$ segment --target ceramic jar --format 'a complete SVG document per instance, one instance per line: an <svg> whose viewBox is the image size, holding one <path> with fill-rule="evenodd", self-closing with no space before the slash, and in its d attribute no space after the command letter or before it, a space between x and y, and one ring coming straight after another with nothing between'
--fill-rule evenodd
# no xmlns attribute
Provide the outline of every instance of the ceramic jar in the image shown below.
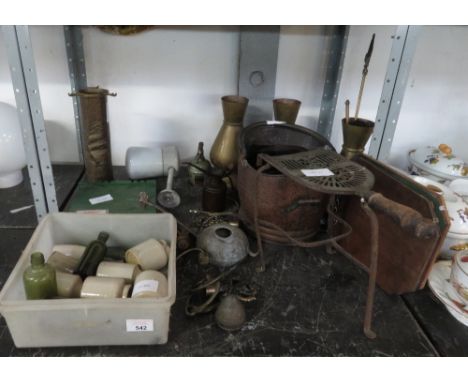
<svg viewBox="0 0 468 382"><path fill-rule="evenodd" d="M153 298L166 297L168 294L168 282L166 277L163 273L156 271L152 270L148 270L140 273L135 280L132 294L132 298Z"/></svg>
<svg viewBox="0 0 468 382"><path fill-rule="evenodd" d="M409 169L412 174L423 176L439 182L448 182L460 178L468 179L468 165L464 163L463 159L458 157L453 154L451 147L445 144L441 144L437 147L431 146L422 147L409 151L408 157L410 164L410 168Z"/></svg>
<svg viewBox="0 0 468 382"><path fill-rule="evenodd" d="M64 254L56 251L51 254L47 260L48 264L58 271L64 272L72 274L76 269L79 263L80 259L70 256Z"/></svg>
<svg viewBox="0 0 468 382"><path fill-rule="evenodd" d="M444 197L448 214L450 218L450 227L445 240L442 246L440 256L446 259L451 259L455 254L468 248L468 203L450 188L434 180L419 176L413 176L414 180L430 189L430 190Z"/></svg>
<svg viewBox="0 0 468 382"><path fill-rule="evenodd" d="M58 271L56 273L57 291L57 295L62 298L79 298L81 291L83 282L80 276L64 272Z"/></svg>
<svg viewBox="0 0 468 382"><path fill-rule="evenodd" d="M174 167L177 171L179 167L179 156L177 148L174 146L166 146L161 148L145 147L131 147L127 149L125 161L126 170L130 179L138 179L153 178L158 176L167 175L169 168Z"/></svg>
<svg viewBox="0 0 468 382"><path fill-rule="evenodd" d="M163 240L158 240L151 238L127 250L125 254L125 261L130 264L134 264L139 265L142 270L158 270L166 266L168 261L169 247L167 243Z"/></svg>
<svg viewBox="0 0 468 382"><path fill-rule="evenodd" d="M451 182L450 181L449 187L453 192L459 196L466 202L468 202L468 179L457 179Z"/></svg>
<svg viewBox="0 0 468 382"><path fill-rule="evenodd" d="M122 298L124 292L125 282L124 278L99 277L93 276L88 276L83 283L81 291L81 298ZM128 293L128 289L126 292Z"/></svg>
<svg viewBox="0 0 468 382"><path fill-rule="evenodd" d="M96 276L101 277L111 277L122 278L128 283L132 284L136 277L140 272L138 265L125 263L113 262L104 261L99 264L96 272Z"/></svg>
<svg viewBox="0 0 468 382"><path fill-rule="evenodd" d="M55 245L52 250L52 254L48 257L47 262L49 264L58 271L69 273L73 273L77 268L81 258L86 248L85 246L77 245Z"/></svg>

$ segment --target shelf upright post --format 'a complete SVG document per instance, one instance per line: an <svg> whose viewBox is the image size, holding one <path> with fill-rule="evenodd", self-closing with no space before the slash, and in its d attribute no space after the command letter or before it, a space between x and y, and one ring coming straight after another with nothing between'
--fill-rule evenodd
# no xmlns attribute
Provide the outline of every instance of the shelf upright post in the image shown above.
<svg viewBox="0 0 468 382"><path fill-rule="evenodd" d="M240 26L240 35L239 69L238 84L238 94L249 98L249 106L247 109L245 120L246 125L258 121L271 119L273 110L272 101L275 96L276 77L278 53L280 29L280 26Z"/></svg>
<svg viewBox="0 0 468 382"><path fill-rule="evenodd" d="M328 47L326 53L327 59L325 80L318 122L317 131L328 139L330 139L333 125L341 79L349 32L349 26L331 26L327 28L327 34L329 37Z"/></svg>
<svg viewBox="0 0 468 382"><path fill-rule="evenodd" d="M9 65L20 124L22 129L27 165L38 222L49 212L57 209L54 183L48 150L41 105L35 69L27 27L22 33L18 33L21 28L14 26L2 26L2 30L8 55ZM29 60L23 60L29 54ZM44 184L49 181L47 189Z"/></svg>
<svg viewBox="0 0 468 382"><path fill-rule="evenodd" d="M87 81L83 43L83 38L80 26L64 26L64 33L70 82L72 92L78 91L87 87ZM83 145L81 131L81 122L79 110L79 97L73 97L74 116L76 129L79 160L80 163L84 163L83 154Z"/></svg>
<svg viewBox="0 0 468 382"><path fill-rule="evenodd" d="M369 154L379 160L386 161L389 156L404 96L412 62L417 45L417 41L421 30L421 26L414 26L404 25L397 27L392 46L379 105L377 112L374 131L369 150Z"/></svg>
<svg viewBox="0 0 468 382"><path fill-rule="evenodd" d="M37 149L42 176L48 210L48 212L58 212L58 206L54 179L46 133L37 75L29 30L29 26L16 26L17 39L21 55L21 59L23 64L24 77L26 85L30 109L36 142Z"/></svg>

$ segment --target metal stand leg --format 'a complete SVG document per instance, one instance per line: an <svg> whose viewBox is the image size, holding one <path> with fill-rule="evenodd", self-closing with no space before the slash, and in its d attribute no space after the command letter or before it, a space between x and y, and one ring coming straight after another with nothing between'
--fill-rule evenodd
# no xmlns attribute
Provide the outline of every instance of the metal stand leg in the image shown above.
<svg viewBox="0 0 468 382"><path fill-rule="evenodd" d="M334 237L334 230L333 228L335 224L332 217L328 216L327 228L327 232L330 237ZM336 253L336 250L334 246L334 241L326 245L326 250L327 254L332 255ZM336 201L335 196L332 195L329 200L329 210L335 212L336 208Z"/></svg>
<svg viewBox="0 0 468 382"><path fill-rule="evenodd" d="M366 202L362 202L362 207L368 216L370 221L371 230L370 234L371 248L371 252L369 272L369 280L365 312L364 325L364 333L368 338L372 339L376 338L376 333L371 329L373 308L378 261L378 221L376 215Z"/></svg>
<svg viewBox="0 0 468 382"><path fill-rule="evenodd" d="M258 179L260 174L265 170L270 167L268 164L259 168L256 173L255 184L255 189L253 194L255 199L254 206L254 224L257 242L258 247L259 259L259 263L256 269L258 273L259 272L265 272L265 261L264 256L263 245L261 236L260 231L258 217Z"/></svg>

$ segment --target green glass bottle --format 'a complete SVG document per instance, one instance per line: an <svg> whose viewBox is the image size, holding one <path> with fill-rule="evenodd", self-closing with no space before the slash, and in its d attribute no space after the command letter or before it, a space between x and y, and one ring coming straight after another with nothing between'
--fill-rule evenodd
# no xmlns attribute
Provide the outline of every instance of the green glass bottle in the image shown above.
<svg viewBox="0 0 468 382"><path fill-rule="evenodd" d="M23 281L27 300L46 299L52 298L57 296L56 272L53 267L45 263L44 255L40 252L35 252L31 254L31 265L23 272Z"/></svg>
<svg viewBox="0 0 468 382"><path fill-rule="evenodd" d="M188 169L189 174L189 178L192 185L203 184L204 177L205 173L209 172L211 166L208 160L205 159L204 155L203 142L198 142L198 148L196 156L192 160Z"/></svg>
<svg viewBox="0 0 468 382"><path fill-rule="evenodd" d="M88 244L82 256L77 268L74 273L80 275L83 280L89 276L95 276L97 268L100 262L103 260L107 253L107 248L106 243L109 237L109 234L105 232L100 232L97 239Z"/></svg>

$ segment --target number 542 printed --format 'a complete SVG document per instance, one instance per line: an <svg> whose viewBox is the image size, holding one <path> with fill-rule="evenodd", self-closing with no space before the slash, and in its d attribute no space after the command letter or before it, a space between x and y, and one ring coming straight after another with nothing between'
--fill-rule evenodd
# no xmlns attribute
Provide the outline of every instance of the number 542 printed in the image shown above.
<svg viewBox="0 0 468 382"><path fill-rule="evenodd" d="M152 319L127 319L126 322L126 331L129 332L150 332L154 331L154 324Z"/></svg>

